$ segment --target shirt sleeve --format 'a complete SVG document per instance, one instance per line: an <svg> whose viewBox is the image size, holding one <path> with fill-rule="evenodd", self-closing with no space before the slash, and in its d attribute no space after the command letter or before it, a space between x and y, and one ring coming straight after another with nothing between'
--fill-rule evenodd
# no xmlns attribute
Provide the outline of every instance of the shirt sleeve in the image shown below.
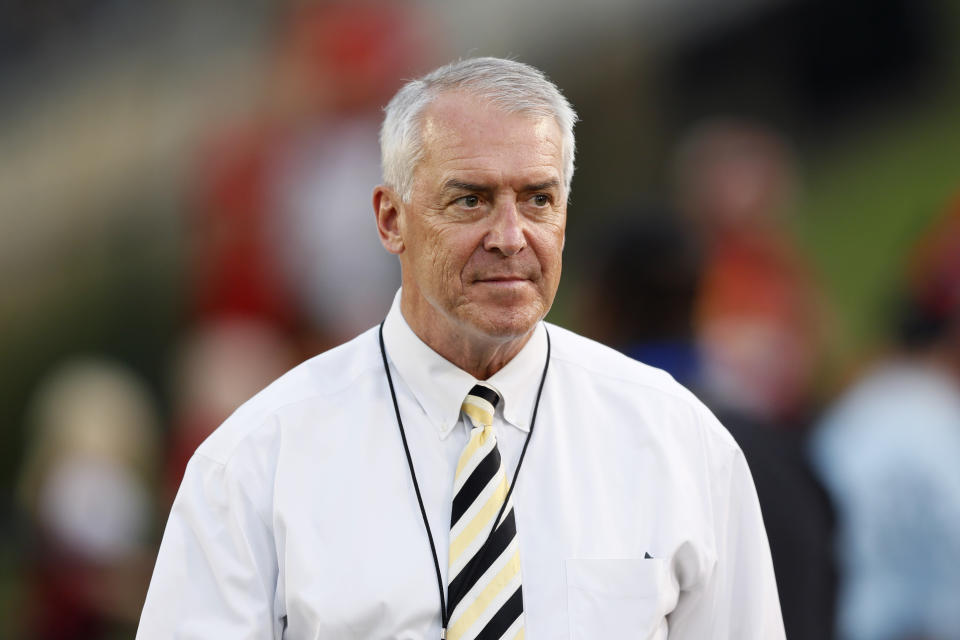
<svg viewBox="0 0 960 640"><path fill-rule="evenodd" d="M190 462L170 514L143 610L137 635L137 640L230 638L240 640L268 639L280 637L280 622L274 611L277 574L276 552L268 517L263 512L263 497L256 495L259 487L241 461L218 462L197 453Z"/></svg>
<svg viewBox="0 0 960 640"><path fill-rule="evenodd" d="M668 620L671 640L695 640L706 638L717 640L774 640L786 638L769 547L753 480L742 452L731 444L734 449L717 462L711 474L715 558L703 573L702 579L681 592L677 605Z"/></svg>

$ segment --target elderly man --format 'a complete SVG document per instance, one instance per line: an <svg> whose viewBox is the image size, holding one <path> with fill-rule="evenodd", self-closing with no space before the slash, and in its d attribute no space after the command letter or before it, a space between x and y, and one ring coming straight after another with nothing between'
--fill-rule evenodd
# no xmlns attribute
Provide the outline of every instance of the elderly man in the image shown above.
<svg viewBox="0 0 960 640"><path fill-rule="evenodd" d="M379 239L402 264L402 287L382 325L299 366L245 404L196 451L171 512L141 622L138 638L526 638L780 638L783 630L767 542L749 470L731 437L701 404L667 375L542 321L553 301L560 277L568 194L573 171L575 114L558 90L535 69L514 61L485 58L454 62L404 86L388 105L381 138L384 180L373 195Z"/></svg>

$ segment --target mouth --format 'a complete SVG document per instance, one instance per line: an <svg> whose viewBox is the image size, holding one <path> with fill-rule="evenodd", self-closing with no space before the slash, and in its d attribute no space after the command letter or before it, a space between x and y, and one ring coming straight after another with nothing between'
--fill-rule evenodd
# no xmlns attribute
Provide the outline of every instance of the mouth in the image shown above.
<svg viewBox="0 0 960 640"><path fill-rule="evenodd" d="M529 278L517 275L505 275L503 276L490 276L476 279L474 283L498 285L508 285L517 283L521 283L529 281Z"/></svg>

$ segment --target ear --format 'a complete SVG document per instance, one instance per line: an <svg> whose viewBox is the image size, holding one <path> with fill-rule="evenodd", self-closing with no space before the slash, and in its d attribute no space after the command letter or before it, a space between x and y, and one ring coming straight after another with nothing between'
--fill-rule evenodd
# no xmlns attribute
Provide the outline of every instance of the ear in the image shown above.
<svg viewBox="0 0 960 640"><path fill-rule="evenodd" d="M401 201L398 194L388 187L381 185L375 188L373 194L373 206L376 218L379 237L382 244L388 252L398 255L404 251L404 245L399 222Z"/></svg>

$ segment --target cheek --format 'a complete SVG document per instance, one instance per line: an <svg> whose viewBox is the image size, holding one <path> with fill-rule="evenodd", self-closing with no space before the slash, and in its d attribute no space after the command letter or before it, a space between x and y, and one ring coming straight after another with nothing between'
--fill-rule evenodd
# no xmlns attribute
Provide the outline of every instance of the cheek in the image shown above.
<svg viewBox="0 0 960 640"><path fill-rule="evenodd" d="M534 242L535 249L542 268L546 274L554 278L559 277L559 273L562 261L562 253L564 241L563 230L549 229L538 235Z"/></svg>
<svg viewBox="0 0 960 640"><path fill-rule="evenodd" d="M432 273L430 277L448 285L453 284L459 287L460 279L474 251L475 244L471 244L470 239L461 233L456 233L452 230L440 230L431 236L426 248L426 252L429 257L425 262Z"/></svg>

